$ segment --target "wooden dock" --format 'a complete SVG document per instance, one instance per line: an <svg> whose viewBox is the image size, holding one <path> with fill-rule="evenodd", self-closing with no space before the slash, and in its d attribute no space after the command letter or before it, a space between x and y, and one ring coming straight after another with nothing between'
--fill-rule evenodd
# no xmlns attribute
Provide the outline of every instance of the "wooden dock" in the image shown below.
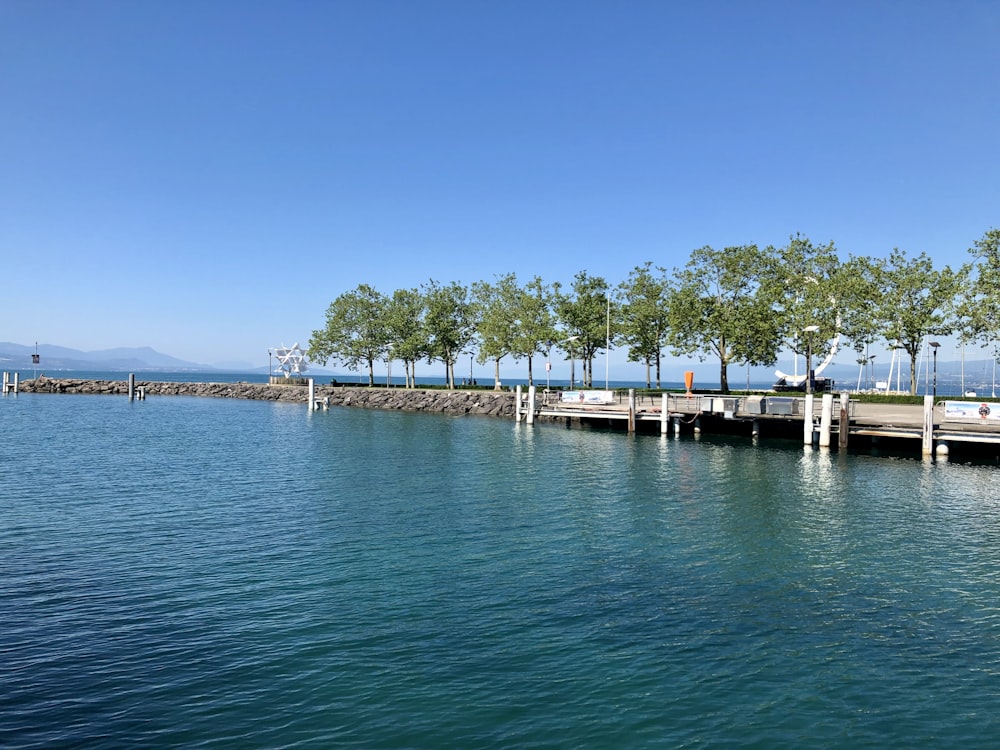
<svg viewBox="0 0 1000 750"><path fill-rule="evenodd" d="M851 400L848 393L797 396L680 394L636 395L634 390L616 393L613 401L601 403L565 402L560 392L535 391L532 387L522 391L519 386L516 399L518 419L532 423L537 418L622 427L628 432L653 431L677 436L685 432L699 433L703 431L748 434L755 438L765 434L787 437L802 435L803 444L844 448L862 441L875 444L885 441L901 441L925 455L948 456L952 446L961 443L981 448L1000 447L1000 403L934 402L931 396L926 396L922 405L869 404Z"/></svg>

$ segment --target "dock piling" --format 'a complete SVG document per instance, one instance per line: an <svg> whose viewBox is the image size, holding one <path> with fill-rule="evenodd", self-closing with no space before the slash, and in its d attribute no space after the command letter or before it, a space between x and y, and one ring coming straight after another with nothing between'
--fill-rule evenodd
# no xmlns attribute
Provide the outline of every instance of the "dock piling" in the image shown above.
<svg viewBox="0 0 1000 750"><path fill-rule="evenodd" d="M813 442L814 425L813 421L814 411L814 395L808 392L805 396L803 419L803 444L811 446Z"/></svg>
<svg viewBox="0 0 1000 750"><path fill-rule="evenodd" d="M849 395L846 391L841 393L840 400L840 411L838 435L838 447L841 449L846 449L848 445L850 420L849 415Z"/></svg>
<svg viewBox="0 0 1000 750"><path fill-rule="evenodd" d="M832 418L832 407L833 395L829 393L822 394L821 407L821 415L819 441L819 446L829 448Z"/></svg>
<svg viewBox="0 0 1000 750"><path fill-rule="evenodd" d="M922 441L922 456L929 456L933 454L933 438L934 422L933 418L934 400L934 395L925 395L923 406Z"/></svg>

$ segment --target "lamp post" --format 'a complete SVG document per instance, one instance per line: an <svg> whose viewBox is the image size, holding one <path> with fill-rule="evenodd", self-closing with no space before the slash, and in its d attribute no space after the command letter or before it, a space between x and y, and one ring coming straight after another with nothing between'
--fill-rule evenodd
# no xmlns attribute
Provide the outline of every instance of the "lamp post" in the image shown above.
<svg viewBox="0 0 1000 750"><path fill-rule="evenodd" d="M272 354L273 354L271 349L268 349L269 360L268 377L268 383L270 384L273 373Z"/></svg>
<svg viewBox="0 0 1000 750"><path fill-rule="evenodd" d="M547 343L546 377L546 391L550 390L551 352L552 342L550 339Z"/></svg>
<svg viewBox="0 0 1000 750"><path fill-rule="evenodd" d="M937 351L941 343L933 341L928 344L932 347L933 353L933 388L932 392L934 401L936 402L936 392L937 370L936 363Z"/></svg>
<svg viewBox="0 0 1000 750"><path fill-rule="evenodd" d="M579 339L578 334L567 338L563 341L570 344L569 351L571 362L570 390L575 390L575 353L573 345L573 342Z"/></svg>
<svg viewBox="0 0 1000 750"><path fill-rule="evenodd" d="M806 375L806 393L810 395L813 391L812 353L812 335L820 330L818 325L811 325L806 327L802 330L807 334Z"/></svg>

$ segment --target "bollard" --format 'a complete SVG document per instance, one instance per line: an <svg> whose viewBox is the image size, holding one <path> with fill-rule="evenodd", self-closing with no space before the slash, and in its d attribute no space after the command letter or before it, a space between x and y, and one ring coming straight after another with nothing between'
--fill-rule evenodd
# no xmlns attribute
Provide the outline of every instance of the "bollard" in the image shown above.
<svg viewBox="0 0 1000 750"><path fill-rule="evenodd" d="M832 407L833 395L829 393L822 394L821 409L821 415L819 441L819 446L829 448L832 418Z"/></svg>
<svg viewBox="0 0 1000 750"><path fill-rule="evenodd" d="M838 438L838 447L845 450L848 446L850 421L849 412L849 394L846 392L842 392L840 398L840 412Z"/></svg>
<svg viewBox="0 0 1000 750"><path fill-rule="evenodd" d="M667 434L668 430L668 407L667 409L668 400L666 394L661 394L660 433L663 435Z"/></svg>
<svg viewBox="0 0 1000 750"><path fill-rule="evenodd" d="M803 419L804 424L803 429L803 444L811 446L813 443L813 438L814 426L813 422L814 402L814 395L810 393L805 395Z"/></svg>
<svg viewBox="0 0 1000 750"><path fill-rule="evenodd" d="M314 378L308 378L307 382L308 384L308 401L310 410L315 410L318 408L315 399L315 389Z"/></svg>
<svg viewBox="0 0 1000 750"><path fill-rule="evenodd" d="M515 389L515 421L520 422L522 418L522 413L521 390L522 386L518 384Z"/></svg>
<svg viewBox="0 0 1000 750"><path fill-rule="evenodd" d="M527 422L528 425L533 425L535 412L536 398L536 386L532 385L528 387L528 399Z"/></svg>
<svg viewBox="0 0 1000 750"><path fill-rule="evenodd" d="M629 434L635 433L636 396L634 387L628 390L628 409L627 432Z"/></svg>
<svg viewBox="0 0 1000 750"><path fill-rule="evenodd" d="M925 395L923 406L922 441L922 456L930 456L933 452L933 432L934 428L933 419L934 399L934 395Z"/></svg>

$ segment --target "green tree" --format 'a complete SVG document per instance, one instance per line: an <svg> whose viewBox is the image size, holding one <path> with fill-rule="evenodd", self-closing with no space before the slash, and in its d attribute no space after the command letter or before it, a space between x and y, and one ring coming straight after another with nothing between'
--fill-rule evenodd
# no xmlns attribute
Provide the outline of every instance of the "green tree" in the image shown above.
<svg viewBox="0 0 1000 750"><path fill-rule="evenodd" d="M512 340L512 353L516 359L526 358L528 363L528 384L533 385L533 355L546 352L549 343L556 337L553 307L554 295L551 287L543 283L540 277L536 276L518 291L513 311L515 319Z"/></svg>
<svg viewBox="0 0 1000 750"><path fill-rule="evenodd" d="M940 270L934 269L932 261L924 252L910 260L902 250L894 249L887 260L875 261L876 282L881 292L877 309L877 319L883 326L883 335L888 345L901 347L910 357L910 394L916 394L917 361L926 337L950 335L958 325L956 314L958 296L964 284L964 271L954 272L947 266Z"/></svg>
<svg viewBox="0 0 1000 750"><path fill-rule="evenodd" d="M416 362L427 356L427 342L424 326L425 300L419 289L399 289L394 292L387 302L385 316L385 327L391 350L390 357L403 361L407 388L415 387L415 374Z"/></svg>
<svg viewBox="0 0 1000 750"><path fill-rule="evenodd" d="M1000 264L1000 229L989 229L974 245L969 251L973 258L972 266L962 267L966 277L959 313L963 322L963 338L967 340L979 340L984 346L992 344L994 357L1000 355Z"/></svg>
<svg viewBox="0 0 1000 750"><path fill-rule="evenodd" d="M634 267L628 279L619 286L621 309L622 339L629 347L628 361L645 363L646 387L651 385L651 367L655 364L655 380L657 389L661 387L661 363L662 351L667 342L668 322L667 293L669 286L665 268L653 267L650 261L643 265Z"/></svg>
<svg viewBox="0 0 1000 750"><path fill-rule="evenodd" d="M788 245L775 251L768 278L764 285L766 295L771 298L773 313L781 331L784 347L798 354L810 353L821 358L826 352L821 348L817 349L817 341L831 341L831 355L839 344L842 319L840 294L842 281L841 264L833 242L818 247L800 233L791 237Z"/></svg>
<svg viewBox="0 0 1000 750"><path fill-rule="evenodd" d="M509 273L502 276L497 276L496 283L474 282L472 289L472 299L475 306L479 347L477 360L481 365L491 360L494 364L494 389L498 391L501 387L499 368L501 360L514 352L515 308L520 292L515 273Z"/></svg>
<svg viewBox="0 0 1000 750"><path fill-rule="evenodd" d="M774 263L767 251L761 251L756 244L729 247L719 250L706 246L694 251L686 266L674 272L674 280L667 292L668 341L675 355L697 356L702 361L709 356L717 358L720 366L720 388L725 393L729 392L728 367L733 361L753 365L771 364L775 361L780 339L780 319L776 317L772 308L772 297L767 294L762 279L772 278Z"/></svg>
<svg viewBox="0 0 1000 750"><path fill-rule="evenodd" d="M354 290L340 295L330 305L326 313L326 325L324 329L314 331L310 340L308 354L310 359L324 363L333 359L353 370L363 365L367 366L369 386L374 384L373 363L387 353L388 338L385 326L386 297L369 285L361 284Z"/></svg>
<svg viewBox="0 0 1000 750"><path fill-rule="evenodd" d="M580 355L583 365L583 387L593 387L593 359L598 351L605 350L614 339L614 332L610 327L610 288L605 279L588 275L585 270L577 273L571 286L572 294L563 294L559 285L554 286L554 305L557 317L565 333L564 339L576 337L571 344L573 352Z"/></svg>
<svg viewBox="0 0 1000 750"><path fill-rule="evenodd" d="M455 386L454 365L465 347L473 341L476 329L475 308L469 298L469 291L455 281L444 286L431 279L422 289L426 304L425 320L428 348L427 347L429 361L438 360L445 364L448 387L453 390Z"/></svg>

